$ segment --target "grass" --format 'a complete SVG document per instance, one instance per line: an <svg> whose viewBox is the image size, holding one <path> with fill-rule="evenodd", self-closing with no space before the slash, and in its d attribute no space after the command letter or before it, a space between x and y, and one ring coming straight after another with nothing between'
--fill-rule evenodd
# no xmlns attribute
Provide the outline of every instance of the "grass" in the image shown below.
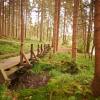
<svg viewBox="0 0 100 100"><path fill-rule="evenodd" d="M48 72L51 77L51 78L46 86L41 87L33 90L34 89L24 89L20 91L19 90L20 97L19 95L19 100L21 99L22 100L26 98L28 98L27 100L30 98L30 100L34 100L35 97L35 100L84 100L99 100L100 98L96 98L92 96L91 86L91 82L93 78L94 65L94 61L92 61L88 58L83 57L83 55L82 54L78 54L77 61L76 63L73 63L69 54L60 53L54 54L51 53L49 54L42 59L38 61L40 62L36 64L35 64L32 70L33 70L34 73L45 73L45 71ZM72 67L74 71L74 66L76 68L78 69L78 72L77 72L73 74L69 70L64 72L63 70L68 69L70 65L71 69Z"/></svg>
<svg viewBox="0 0 100 100"><path fill-rule="evenodd" d="M93 80L94 68L94 60L91 60L87 57L86 59L83 54L78 54L76 63L72 61L71 62L71 58L70 54L60 53L52 54L52 52L51 52L44 57L45 58L39 59L39 62L38 62L33 66L32 71L34 73L43 73L47 72L50 76L51 77L47 85L39 87L39 88L32 89L30 88L26 88L21 90L17 90L16 92L18 100L53 100L100 100L100 97L96 98L92 96L91 86L92 78ZM1 88L0 91L3 91ZM6 96L7 95L3 96L6 97ZM0 100L4 100L2 99L0 99ZM7 100L9 100L8 98Z"/></svg>
<svg viewBox="0 0 100 100"><path fill-rule="evenodd" d="M11 97L10 91L8 91L7 87L4 85L0 85L0 100L12 100L12 95Z"/></svg>
<svg viewBox="0 0 100 100"><path fill-rule="evenodd" d="M20 47L20 41L15 39L16 40L12 39L6 38L8 39L0 39L0 60L8 58L14 56L19 55ZM26 39L24 43L26 43L24 45L24 49L27 54L30 50L30 44L33 44L34 48L35 51L37 47L37 44L40 42L36 40L32 40Z"/></svg>

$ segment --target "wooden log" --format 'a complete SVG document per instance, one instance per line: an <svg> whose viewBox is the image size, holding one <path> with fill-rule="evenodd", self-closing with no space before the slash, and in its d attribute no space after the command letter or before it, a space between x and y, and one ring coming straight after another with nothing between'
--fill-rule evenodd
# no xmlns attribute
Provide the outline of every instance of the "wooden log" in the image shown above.
<svg viewBox="0 0 100 100"><path fill-rule="evenodd" d="M30 55L30 59L32 62L32 63L36 61L38 61L36 56L33 50L33 44L31 44L31 48L30 52L31 54Z"/></svg>
<svg viewBox="0 0 100 100"><path fill-rule="evenodd" d="M7 75L3 69L0 69L0 84L2 84L10 79L8 77Z"/></svg>
<svg viewBox="0 0 100 100"><path fill-rule="evenodd" d="M43 45L41 43L41 49L40 47L41 51L41 56L43 53Z"/></svg>

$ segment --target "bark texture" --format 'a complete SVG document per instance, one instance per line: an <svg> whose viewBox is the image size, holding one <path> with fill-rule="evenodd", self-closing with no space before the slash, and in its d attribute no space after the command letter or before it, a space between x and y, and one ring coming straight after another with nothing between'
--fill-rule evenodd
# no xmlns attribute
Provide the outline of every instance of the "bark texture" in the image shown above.
<svg viewBox="0 0 100 100"><path fill-rule="evenodd" d="M59 25L60 11L60 2L62 1L58 0L55 0L55 8L54 21L54 26L53 39L53 50L55 53L58 49L58 44L59 30Z"/></svg>
<svg viewBox="0 0 100 100"><path fill-rule="evenodd" d="M95 50L95 71L94 78L92 83L92 87L93 93L95 96L100 96L100 0L95 0L95 16L94 27L95 31L94 36L95 40L94 38Z"/></svg>
<svg viewBox="0 0 100 100"><path fill-rule="evenodd" d="M77 28L78 16L78 12L79 4L79 0L74 0L74 4L73 15L73 30L72 43L72 59L75 60L76 60L77 46Z"/></svg>

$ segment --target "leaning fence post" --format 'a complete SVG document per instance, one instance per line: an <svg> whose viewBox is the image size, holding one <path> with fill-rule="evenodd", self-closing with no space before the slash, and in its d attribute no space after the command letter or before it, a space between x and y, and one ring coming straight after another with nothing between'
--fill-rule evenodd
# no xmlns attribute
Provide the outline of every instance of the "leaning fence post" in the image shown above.
<svg viewBox="0 0 100 100"><path fill-rule="evenodd" d="M39 49L39 45L38 43L37 51L37 55L38 57L40 50Z"/></svg>
<svg viewBox="0 0 100 100"><path fill-rule="evenodd" d="M31 44L31 48L30 52L31 54L30 55L30 59L32 59L33 48L33 44Z"/></svg>
<svg viewBox="0 0 100 100"><path fill-rule="evenodd" d="M41 55L43 51L42 43L41 46Z"/></svg>

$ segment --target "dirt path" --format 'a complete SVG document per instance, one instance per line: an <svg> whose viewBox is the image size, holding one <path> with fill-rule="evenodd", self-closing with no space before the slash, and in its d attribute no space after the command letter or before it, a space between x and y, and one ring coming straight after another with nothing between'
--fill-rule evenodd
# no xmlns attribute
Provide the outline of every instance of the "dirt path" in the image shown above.
<svg viewBox="0 0 100 100"><path fill-rule="evenodd" d="M18 64L19 64L20 60L20 56L15 56L17 57L11 57L7 59L1 60L0 63L0 69L6 69L10 67L10 66L14 66ZM71 49L66 47L62 45L60 45L58 51L59 52L63 52L68 53L66 52L71 52ZM30 58L30 54L26 54L26 57L29 59ZM36 52L35 53L36 55Z"/></svg>
<svg viewBox="0 0 100 100"><path fill-rule="evenodd" d="M59 45L58 52L66 52L64 53L69 52L71 53L71 48L68 48L62 45Z"/></svg>

